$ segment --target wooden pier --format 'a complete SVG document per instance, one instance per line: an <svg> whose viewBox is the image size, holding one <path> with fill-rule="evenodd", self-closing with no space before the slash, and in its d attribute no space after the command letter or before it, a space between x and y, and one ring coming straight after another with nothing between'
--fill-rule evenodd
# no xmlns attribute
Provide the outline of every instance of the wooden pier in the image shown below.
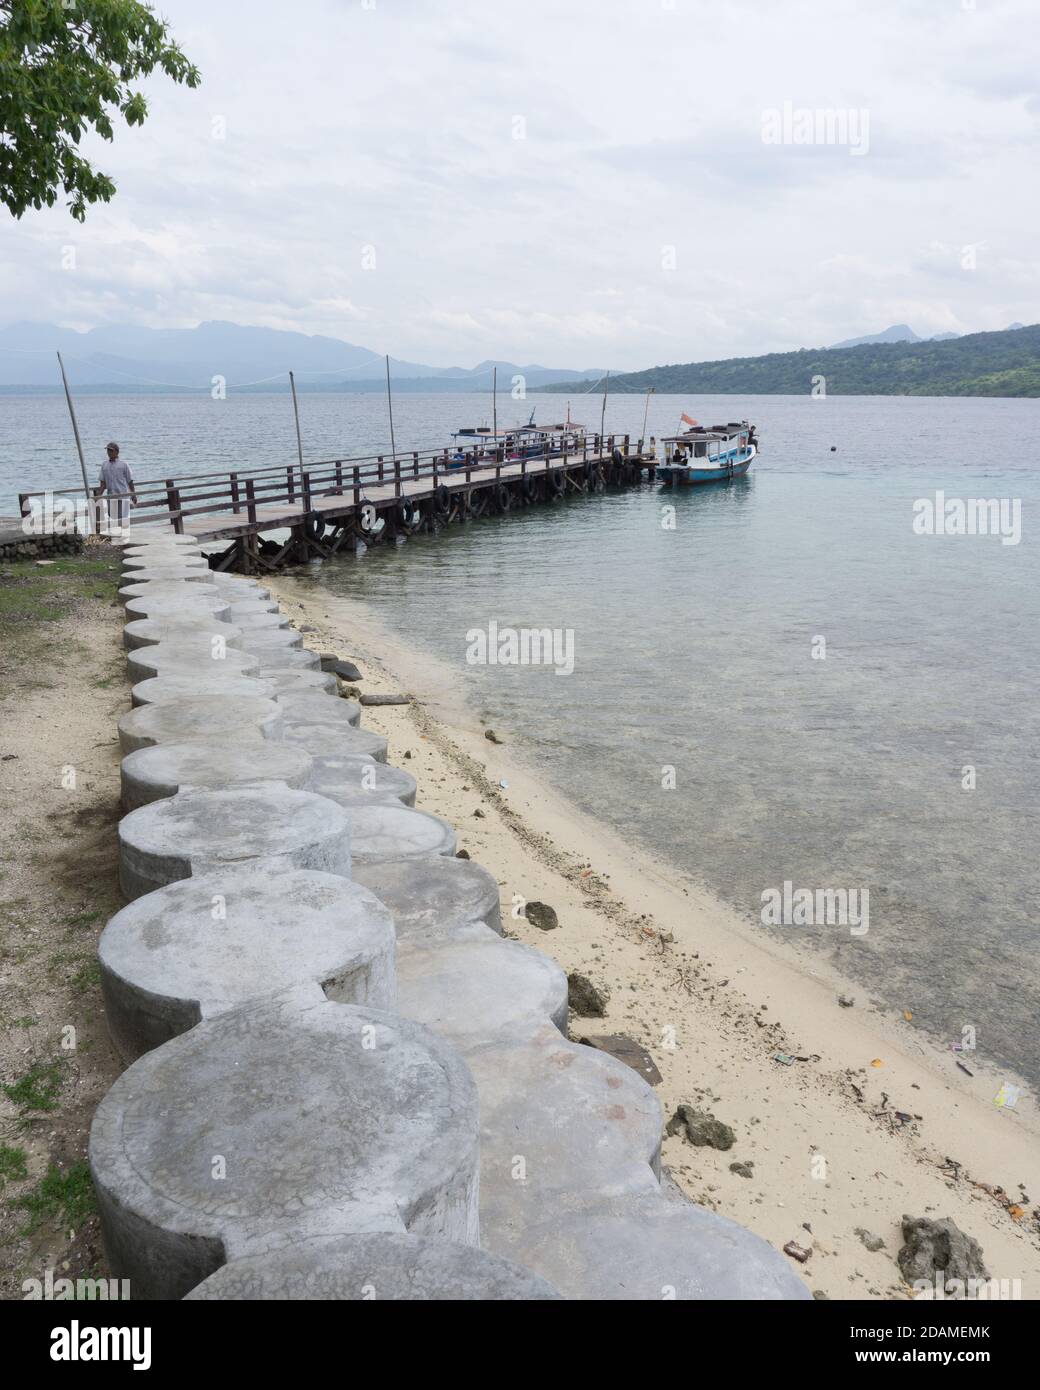
<svg viewBox="0 0 1040 1390"><path fill-rule="evenodd" d="M563 435L546 443L543 455L514 460L484 456L476 443L461 462L450 460L448 450L356 458L227 472L172 476L135 482L138 505L132 509L131 527L166 522L179 534L189 534L224 547L215 568L259 572L388 540L564 497L635 485L654 475L654 462L624 436L586 436L579 450ZM81 487L19 494L21 515L30 513L34 498L83 498ZM93 498L94 525L107 500ZM289 531L288 540L265 539L265 533Z"/></svg>

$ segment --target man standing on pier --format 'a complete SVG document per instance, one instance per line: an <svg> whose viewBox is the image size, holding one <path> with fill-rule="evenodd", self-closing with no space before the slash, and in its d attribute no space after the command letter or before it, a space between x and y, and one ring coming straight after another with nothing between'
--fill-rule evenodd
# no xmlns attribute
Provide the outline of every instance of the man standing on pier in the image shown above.
<svg viewBox="0 0 1040 1390"><path fill-rule="evenodd" d="M132 473L129 465L119 457L119 444L112 442L106 446L107 458L100 471L98 496L109 494L108 510L110 528L123 529L129 525L130 504L137 505L137 500Z"/></svg>

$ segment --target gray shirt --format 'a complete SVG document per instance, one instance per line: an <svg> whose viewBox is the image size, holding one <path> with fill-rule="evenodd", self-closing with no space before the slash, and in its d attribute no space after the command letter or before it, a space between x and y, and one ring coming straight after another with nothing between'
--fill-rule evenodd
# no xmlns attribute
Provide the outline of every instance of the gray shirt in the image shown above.
<svg viewBox="0 0 1040 1390"><path fill-rule="evenodd" d="M133 477L129 464L119 457L113 460L106 459L101 468L99 480L109 494L114 495L126 494L133 491Z"/></svg>

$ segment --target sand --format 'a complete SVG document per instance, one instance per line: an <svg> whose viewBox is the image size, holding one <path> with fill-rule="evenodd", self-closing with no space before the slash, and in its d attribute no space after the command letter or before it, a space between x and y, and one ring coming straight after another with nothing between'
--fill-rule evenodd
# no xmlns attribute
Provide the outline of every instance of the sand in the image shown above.
<svg viewBox="0 0 1040 1390"><path fill-rule="evenodd" d="M312 649L349 658L362 667L364 694L409 692L417 704L365 708L362 725L389 738L391 760L418 778L420 806L453 822L462 848L497 876L507 932L587 977L609 997L605 1018L571 1019L570 1036L627 1032L649 1050L663 1077L658 1091L667 1119L681 1102L709 1111L736 1133L731 1150L692 1146L678 1135L664 1140L664 1160L689 1196L754 1230L779 1249L792 1240L813 1253L796 1270L812 1290L831 1299L910 1298L896 1263L902 1215L948 1217L980 1242L991 1277L1019 1281L1022 1298L1040 1297L1040 1148L1035 1098L1024 1089L1015 1110L999 1109L993 1100L1003 1082L1019 1080L989 1069L979 1055L964 1056L973 1076L906 1022L876 1009L862 987L843 979L818 957L758 934L697 882L635 849L559 797L511 754L506 729L501 746L488 741L479 718L462 703L451 670L385 632L365 605L321 591L309 571L266 581ZM522 915L523 902L538 900L556 909L559 929L542 932ZM861 1233L884 1240L883 1248L868 1251ZM808 1059L785 1065L774 1060L778 1053ZM839 994L856 1001L842 1008Z"/></svg>

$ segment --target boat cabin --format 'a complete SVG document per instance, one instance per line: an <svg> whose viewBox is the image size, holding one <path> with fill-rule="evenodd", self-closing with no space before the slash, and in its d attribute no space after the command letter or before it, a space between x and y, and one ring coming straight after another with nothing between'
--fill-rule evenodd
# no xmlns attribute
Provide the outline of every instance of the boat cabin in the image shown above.
<svg viewBox="0 0 1040 1390"><path fill-rule="evenodd" d="M660 442L663 448L663 462L667 464L694 465L700 468L722 467L742 459L750 444L754 443L754 427L745 421L710 426L695 426L678 435L665 438Z"/></svg>
<svg viewBox="0 0 1040 1390"><path fill-rule="evenodd" d="M453 445L449 455L449 461L459 463L480 459L507 462L545 456L547 450L551 457L582 451L585 428L569 422L547 425L537 425L529 422L496 431L486 425L460 429L452 434Z"/></svg>

